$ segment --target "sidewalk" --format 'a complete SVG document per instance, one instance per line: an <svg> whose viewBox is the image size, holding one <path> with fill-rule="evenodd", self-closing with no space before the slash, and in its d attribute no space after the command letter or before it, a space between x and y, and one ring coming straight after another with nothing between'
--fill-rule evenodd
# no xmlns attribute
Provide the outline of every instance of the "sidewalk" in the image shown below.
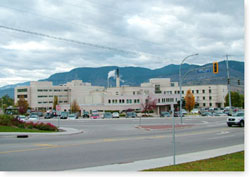
<svg viewBox="0 0 250 177"><path fill-rule="evenodd" d="M45 135L48 136L46 135L53 136L68 135L79 134L84 132L82 130L78 130L73 128L60 127L59 129L63 130L62 132L48 133L40 133L24 132L0 132L0 137L4 136L9 137L13 137L13 136L15 137L19 135L37 136L41 136Z"/></svg>
<svg viewBox="0 0 250 177"><path fill-rule="evenodd" d="M109 165L94 167L86 168L71 170L69 171L75 171L79 172L84 171L132 171L140 171L142 170L154 168L166 166L173 165L173 158L174 157L170 156L169 157L165 157L161 158L146 160L136 161L131 163L123 164L117 164ZM176 156L176 164L179 164L194 161L211 158L236 152L243 151L244 149L244 144L240 144L240 145L231 146L229 147L221 148L205 151L203 151L191 153L179 155Z"/></svg>

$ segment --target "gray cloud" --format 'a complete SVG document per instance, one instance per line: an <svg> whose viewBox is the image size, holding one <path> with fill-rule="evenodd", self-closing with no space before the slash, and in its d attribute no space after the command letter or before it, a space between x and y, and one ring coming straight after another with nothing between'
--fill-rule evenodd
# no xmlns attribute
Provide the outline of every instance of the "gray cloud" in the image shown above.
<svg viewBox="0 0 250 177"><path fill-rule="evenodd" d="M137 55L70 43L22 33L0 29L1 40L0 41L0 64L1 68L0 75L1 79L0 86L30 80L36 80L45 78L56 72L68 71L76 67L97 67L110 65L127 66L138 66L152 68L158 68L172 63L179 64L184 57L193 53L199 53L200 55L192 59L190 63L200 64L220 60L224 60L223 55L228 54L234 55L231 59L243 61L244 51L244 1L234 0L132 0L125 1L117 0L107 0L103 1L91 0L78 0L74 1L66 0L2 0L0 3L0 25L12 27L80 41L130 51L136 51Z"/></svg>

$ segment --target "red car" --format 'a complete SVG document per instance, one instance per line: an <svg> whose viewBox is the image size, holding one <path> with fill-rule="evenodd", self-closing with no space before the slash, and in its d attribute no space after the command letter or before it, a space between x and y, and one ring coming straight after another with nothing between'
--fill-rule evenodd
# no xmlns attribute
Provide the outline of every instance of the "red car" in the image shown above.
<svg viewBox="0 0 250 177"><path fill-rule="evenodd" d="M92 120L93 119L97 119L100 118L99 114L95 113L91 115Z"/></svg>

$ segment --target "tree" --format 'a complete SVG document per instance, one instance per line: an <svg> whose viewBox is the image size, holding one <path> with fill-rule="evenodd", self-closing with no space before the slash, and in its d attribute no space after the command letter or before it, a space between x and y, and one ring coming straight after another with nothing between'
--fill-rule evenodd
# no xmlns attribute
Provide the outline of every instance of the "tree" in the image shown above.
<svg viewBox="0 0 250 177"><path fill-rule="evenodd" d="M230 92L231 94L231 105L235 107L244 107L244 95L242 96L237 92ZM229 98L228 93L225 98L225 106L229 106Z"/></svg>
<svg viewBox="0 0 250 177"><path fill-rule="evenodd" d="M80 111L80 107L77 102L78 101L74 100L73 101L71 105L71 111L72 113L76 113Z"/></svg>
<svg viewBox="0 0 250 177"><path fill-rule="evenodd" d="M156 108L157 100L156 99L152 99L152 98L148 96L146 100L144 101L146 102L141 104L142 108L142 112L147 113L154 110Z"/></svg>
<svg viewBox="0 0 250 177"><path fill-rule="evenodd" d="M189 89L186 94L185 99L185 104L186 102L185 106L186 110L190 111L189 112L194 108L195 104L195 98L190 89Z"/></svg>
<svg viewBox="0 0 250 177"><path fill-rule="evenodd" d="M58 105L58 96L54 96L53 106L53 110L56 110L56 105Z"/></svg>
<svg viewBox="0 0 250 177"><path fill-rule="evenodd" d="M1 101L0 102L0 108L6 109L6 108L10 106L14 106L14 100L7 95L3 96L0 98Z"/></svg>
<svg viewBox="0 0 250 177"><path fill-rule="evenodd" d="M27 112L29 105L27 101L25 100L24 96L20 96L20 97L17 103L19 113L21 114L25 114Z"/></svg>

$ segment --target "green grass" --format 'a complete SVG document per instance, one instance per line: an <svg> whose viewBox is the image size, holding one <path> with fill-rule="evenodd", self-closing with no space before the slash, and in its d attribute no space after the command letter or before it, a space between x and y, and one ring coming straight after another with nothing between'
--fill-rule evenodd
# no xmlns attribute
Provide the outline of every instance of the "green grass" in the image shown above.
<svg viewBox="0 0 250 177"><path fill-rule="evenodd" d="M1 126L0 124L0 132L32 132L36 133L35 132L42 133L55 132L53 131L38 130L34 129L26 129L14 127L6 126Z"/></svg>
<svg viewBox="0 0 250 177"><path fill-rule="evenodd" d="M192 162L169 166L152 169L144 170L145 171L244 171L244 151L240 152L239 152L226 155L213 158L209 159Z"/></svg>

